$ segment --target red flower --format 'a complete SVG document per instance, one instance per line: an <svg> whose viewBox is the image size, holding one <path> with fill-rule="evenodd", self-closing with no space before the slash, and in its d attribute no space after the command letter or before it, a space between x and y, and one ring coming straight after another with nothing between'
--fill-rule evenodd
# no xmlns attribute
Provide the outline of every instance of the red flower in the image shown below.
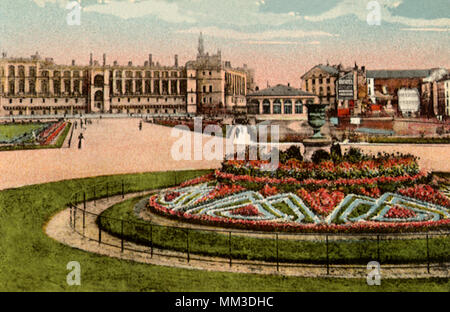
<svg viewBox="0 0 450 312"><path fill-rule="evenodd" d="M313 192L309 192L302 188L297 191L297 194L315 211L320 214L325 216L329 214L343 199L345 196L343 192L337 191L330 192L329 190L322 188L317 191Z"/></svg>
<svg viewBox="0 0 450 312"><path fill-rule="evenodd" d="M420 184L422 185L417 185L413 187L405 188L399 190L398 192L402 195L414 198L439 205L450 208L450 199L435 189L428 185Z"/></svg>
<svg viewBox="0 0 450 312"><path fill-rule="evenodd" d="M274 195L278 194L278 191L276 187L272 187L267 184L265 184L265 185L259 192L265 197L273 196Z"/></svg>
<svg viewBox="0 0 450 312"><path fill-rule="evenodd" d="M243 207L237 208L231 211L231 214L235 215L248 216L260 216L261 214L258 210L257 208L252 205L248 205Z"/></svg>
<svg viewBox="0 0 450 312"><path fill-rule="evenodd" d="M387 218L402 219L406 219L411 218L416 216L416 213L412 210L399 206L393 206L395 207L391 207L388 211L388 212L383 216Z"/></svg>

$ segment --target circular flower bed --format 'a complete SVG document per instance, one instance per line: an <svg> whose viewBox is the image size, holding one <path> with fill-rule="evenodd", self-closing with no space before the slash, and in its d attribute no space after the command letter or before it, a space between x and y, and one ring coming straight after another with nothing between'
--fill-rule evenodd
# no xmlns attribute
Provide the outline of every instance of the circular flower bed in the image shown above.
<svg viewBox="0 0 450 312"><path fill-rule="evenodd" d="M265 162L261 161L225 161L221 170L217 170L212 174L185 182L179 186L150 197L148 206L156 213L197 223L254 230L300 232L385 232L418 231L450 228L450 199L429 184L430 178L425 172L420 172L415 157L398 155L389 158L385 155L352 163L343 161L339 163L325 161L318 165L300 161L289 161L280 165L276 171L265 171L261 169Z"/></svg>

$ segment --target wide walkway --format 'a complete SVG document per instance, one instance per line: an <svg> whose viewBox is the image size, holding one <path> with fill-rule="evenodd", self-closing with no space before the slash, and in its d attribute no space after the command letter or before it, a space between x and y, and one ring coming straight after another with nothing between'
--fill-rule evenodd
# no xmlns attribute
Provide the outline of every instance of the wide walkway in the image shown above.
<svg viewBox="0 0 450 312"><path fill-rule="evenodd" d="M12 188L21 186L69 179L103 175L157 171L218 168L221 162L217 160L175 160L171 155L171 146L179 139L171 136L171 128L144 123L141 132L138 127L139 119L127 119L106 119L96 120L83 131L85 139L82 143L82 148L78 149L78 137L80 130L79 126L74 133L71 147L67 149L67 140L64 148L58 149L11 151L0 152L0 189ZM411 153L419 157L419 163L422 168L428 170L450 172L450 145L420 145L408 144L394 145L358 145L364 152L392 152ZM207 144L212 139L203 135L203 144ZM194 159L192 146L191 159Z"/></svg>
<svg viewBox="0 0 450 312"><path fill-rule="evenodd" d="M0 152L0 189L16 187L33 184L93 176L171 170L204 169L220 167L220 161L194 160L174 160L171 154L171 147L179 138L171 136L171 128L144 123L141 132L138 127L139 119L102 119L93 121L82 131L85 138L82 142L82 148L78 149L78 136L80 131L79 120L77 128L74 132L71 147L67 149L67 139L63 148L58 149L25 150ZM204 137L203 143L208 142L212 138Z"/></svg>

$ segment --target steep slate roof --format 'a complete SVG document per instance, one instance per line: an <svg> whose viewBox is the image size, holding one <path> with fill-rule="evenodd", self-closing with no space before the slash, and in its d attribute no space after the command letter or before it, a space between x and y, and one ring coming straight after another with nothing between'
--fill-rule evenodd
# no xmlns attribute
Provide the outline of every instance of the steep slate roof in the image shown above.
<svg viewBox="0 0 450 312"><path fill-rule="evenodd" d="M427 77L432 73L432 69L427 69L423 70L368 70L367 73L367 78L384 79L408 78L423 78Z"/></svg>
<svg viewBox="0 0 450 312"><path fill-rule="evenodd" d="M299 89L284 85L280 84L278 84L278 85L254 92L250 94L247 95L250 96L270 96L274 97L279 96L314 96L314 94L309 92L304 91Z"/></svg>
<svg viewBox="0 0 450 312"><path fill-rule="evenodd" d="M321 65L317 65L316 67L332 75L336 75L340 72L339 71L337 68L330 66L319 64Z"/></svg>

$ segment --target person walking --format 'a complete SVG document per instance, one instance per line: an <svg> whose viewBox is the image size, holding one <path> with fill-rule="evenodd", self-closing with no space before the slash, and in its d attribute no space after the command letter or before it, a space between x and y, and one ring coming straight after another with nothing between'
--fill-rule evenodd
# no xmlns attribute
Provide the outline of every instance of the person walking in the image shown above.
<svg viewBox="0 0 450 312"><path fill-rule="evenodd" d="M143 130L142 129L142 119L139 123L139 131Z"/></svg>
<svg viewBox="0 0 450 312"><path fill-rule="evenodd" d="M82 141L84 138L83 133L79 133L81 134L78 136L79 141L78 145L78 149L81 149L82 145Z"/></svg>

